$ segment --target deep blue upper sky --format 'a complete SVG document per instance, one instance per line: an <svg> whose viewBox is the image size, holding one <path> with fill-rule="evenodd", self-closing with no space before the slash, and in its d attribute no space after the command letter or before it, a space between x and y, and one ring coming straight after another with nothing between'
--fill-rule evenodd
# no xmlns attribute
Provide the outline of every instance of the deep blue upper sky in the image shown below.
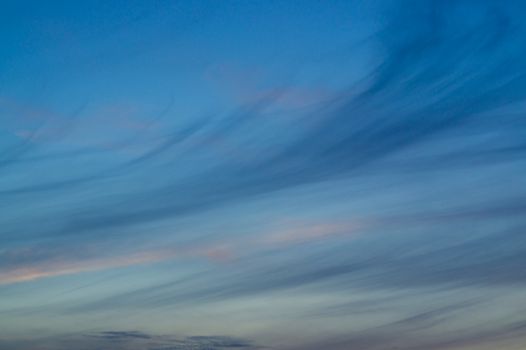
<svg viewBox="0 0 526 350"><path fill-rule="evenodd" d="M523 3L507 1L3 1L0 16L0 350L83 350L224 349L403 349L522 350L526 342L526 157L526 47Z"/></svg>

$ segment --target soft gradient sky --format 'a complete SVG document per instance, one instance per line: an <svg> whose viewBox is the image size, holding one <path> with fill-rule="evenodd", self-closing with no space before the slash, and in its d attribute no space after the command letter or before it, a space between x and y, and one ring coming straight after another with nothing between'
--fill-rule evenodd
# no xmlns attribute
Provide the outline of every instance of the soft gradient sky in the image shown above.
<svg viewBox="0 0 526 350"><path fill-rule="evenodd" d="M185 1L1 1L0 21L0 350L205 350L250 349L417 350L523 350L526 345L526 46L525 5L518 1Z"/></svg>

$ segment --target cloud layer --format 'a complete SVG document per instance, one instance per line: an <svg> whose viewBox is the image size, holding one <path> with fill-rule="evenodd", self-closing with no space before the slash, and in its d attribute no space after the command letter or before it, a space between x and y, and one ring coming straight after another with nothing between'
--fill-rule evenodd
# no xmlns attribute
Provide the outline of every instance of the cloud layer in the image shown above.
<svg viewBox="0 0 526 350"><path fill-rule="evenodd" d="M258 344L277 349L521 349L525 335L526 237L525 118L526 81L524 5L516 2L417 1L401 4L392 2L335 4L331 9L312 1L305 5L258 3L115 5L34 6L34 15L14 6L8 9L17 21L4 21L14 34L5 40L5 86L0 96L0 316L0 349L30 349L256 349Z"/></svg>

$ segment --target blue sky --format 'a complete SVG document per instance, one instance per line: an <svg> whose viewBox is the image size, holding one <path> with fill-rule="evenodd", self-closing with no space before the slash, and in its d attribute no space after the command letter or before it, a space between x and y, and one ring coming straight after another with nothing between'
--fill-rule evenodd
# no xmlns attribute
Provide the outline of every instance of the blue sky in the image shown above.
<svg viewBox="0 0 526 350"><path fill-rule="evenodd" d="M524 235L526 211L525 112L526 82L524 6L518 2L476 1L153 1L25 2L5 1L0 18L0 350L185 349L431 349L458 350L523 349L526 342L526 242Z"/></svg>

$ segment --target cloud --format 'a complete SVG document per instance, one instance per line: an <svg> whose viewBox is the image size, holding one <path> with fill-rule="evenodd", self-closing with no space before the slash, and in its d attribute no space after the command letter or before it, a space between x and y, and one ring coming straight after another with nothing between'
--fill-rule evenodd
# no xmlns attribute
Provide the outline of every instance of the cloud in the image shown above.
<svg viewBox="0 0 526 350"><path fill-rule="evenodd" d="M319 223L301 224L297 223L288 226L281 230L265 233L262 237L230 239L223 242L192 244L179 247L154 247L140 250L108 252L109 248L101 244L89 244L67 248L34 245L26 248L6 249L0 252L0 285L24 282L44 278L75 274L92 271L99 271L124 267L157 263L177 259L199 258L214 263L230 262L240 257L255 254L262 250L280 249L299 244L355 235L358 225L347 223Z"/></svg>
<svg viewBox="0 0 526 350"><path fill-rule="evenodd" d="M116 310L208 306L289 291L307 290L328 293L413 291L420 296L431 291L469 289L483 291L525 288L526 245L524 235L526 204L524 150L526 79L524 6L515 2L470 2L424 1L389 9L389 20L365 45L372 58L364 79L338 91L269 88L242 99L247 102L235 110L215 110L207 116L178 115L171 104L151 120L119 118L112 122L137 136L115 143L128 157L116 157L114 149L49 149L33 142L40 128L0 144L0 166L5 172L1 182L1 221L0 284L12 284L41 278L161 262L184 257L204 259L213 263L181 280L168 279L124 292L108 291L61 306L53 314L86 316ZM524 320L501 321L462 332L428 335L470 308L471 304L455 303L442 307L424 306L371 329L315 339L301 349L451 349L519 341L524 337ZM1 346L8 349L27 349L38 343L50 349L201 349L256 348L250 341L223 336L167 337L136 331L107 330L97 333L33 343L26 341ZM164 235L167 241L192 242L198 234L193 230L162 230L169 225L196 225L206 226L211 244L137 248ZM321 317L344 317L376 311L374 300L360 306L352 301L312 313ZM307 218L296 226L260 228L256 226L281 218L293 210ZM245 207L257 212L261 221L245 219L260 234L254 238L244 234ZM268 118L278 107L302 106L296 118ZM142 122L153 122L162 117L166 127L153 128L144 148ZM52 131L59 130L60 122L48 116ZM233 227L239 235L229 240L224 233ZM35 242L46 242L57 249L33 247ZM339 192L327 199L321 192L329 188ZM97 251L97 242L111 238L111 243ZM236 260L225 268L216 263ZM56 135L66 137L69 127ZM297 195L296 202L284 198ZM91 125L97 131L105 125ZM389 298L388 306L398 302Z"/></svg>
<svg viewBox="0 0 526 350"><path fill-rule="evenodd" d="M149 178L157 178L158 169L164 174L151 189L130 188L124 193L78 212L65 211L61 216L68 218L61 229L53 231L58 235L81 234L85 232L118 229L168 218L180 217L249 200L254 197L304 185L346 177L352 178L363 171L390 172L388 159L408 152L422 155L416 164L406 158L404 172L426 162L427 145L436 141L448 143L452 132L471 134L482 114L519 103L526 95L526 68L522 58L526 50L520 41L522 26L510 4L499 6L497 11L490 11L485 4L473 4L481 14L468 24L460 22L466 9L464 4L433 2L431 6L414 5L411 10L399 12L386 31L380 33L371 45L376 48L381 60L353 95L341 94L306 112L304 116L317 116L312 123L307 122L299 133L295 124L284 124L281 131L261 120L277 98L272 94L229 114L221 113L196 127L179 124L171 137L130 163L134 165L121 172L103 172L94 178L105 184L138 181L147 173ZM76 179L70 179L29 185L3 190L6 195L29 195L43 192L52 195L68 193L94 179L90 174ZM200 156L213 154L218 135L223 140L229 140L245 153L242 162L232 162L226 157L211 156L210 162L199 162ZM490 161L508 156L519 149L519 144L483 150L485 155L491 154ZM515 126L496 122L479 132L497 132L513 135ZM460 145L447 157L458 157L457 162L477 156L477 149L468 152ZM445 158L440 162L430 160L435 168L456 166ZM184 172L182 165L191 163L198 168L194 171ZM103 192L104 187L98 181L90 189ZM189 137L195 139L191 144L183 141Z"/></svg>
<svg viewBox="0 0 526 350"><path fill-rule="evenodd" d="M136 331L104 331L89 336L102 339L109 340L126 340L132 338L146 339L150 339L153 337L152 336L142 332Z"/></svg>
<svg viewBox="0 0 526 350"><path fill-rule="evenodd" d="M0 285L24 282L45 278L126 267L139 265L152 264L179 258L197 258L207 260L215 263L229 260L233 257L228 247L220 245L216 246L207 244L203 246L183 247L179 249L172 247L154 248L128 252L109 253L100 247L85 247L81 249L77 247L74 253L65 249L53 249L42 247L37 247L15 250L8 250L0 251Z"/></svg>
<svg viewBox="0 0 526 350"><path fill-rule="evenodd" d="M302 246L289 245L266 253L238 257L235 263L220 269L213 268L183 281L169 281L106 297L69 308L69 312L81 312L86 313L125 307L144 308L172 306L185 307L235 300L239 298L255 297L271 293L314 287L323 291L337 290L342 291L365 290L377 292L394 289L409 290L413 289L422 290L476 288L513 288L526 284L526 276L523 267L526 262L526 246L523 242L522 226L509 231L459 238L444 237L440 228L436 233L431 232L415 237L412 233L395 235L378 233L359 235L360 239L338 240L327 246L323 245L309 250L301 249L301 256L293 253ZM352 308L342 308L341 313L353 314ZM443 230L451 226L444 225Z"/></svg>
<svg viewBox="0 0 526 350"><path fill-rule="evenodd" d="M28 266L18 266L0 271L0 284L9 284L30 281L43 278L60 276L74 274L91 271L95 271L157 262L168 259L167 255L146 252L148 253L140 253L129 256L110 258L96 258L89 260L83 260L73 259L65 261L56 262L52 261L38 264L32 264Z"/></svg>
<svg viewBox="0 0 526 350"><path fill-rule="evenodd" d="M263 349L263 347L258 346L248 340L224 335L212 336L193 336L181 337L170 335L160 335L147 333L139 331L112 331L108 330L82 335L72 334L39 339L0 340L0 348L14 350L23 349L29 347L36 347L44 349L63 350L74 348L81 350L109 349L128 350L222 350L233 349L246 350Z"/></svg>
<svg viewBox="0 0 526 350"><path fill-rule="evenodd" d="M276 232L272 232L263 239L263 243L269 245L280 245L284 246L306 242L315 241L320 241L332 238L355 236L362 228L359 223L330 223L310 223L293 225L289 228L285 228Z"/></svg>
<svg viewBox="0 0 526 350"><path fill-rule="evenodd" d="M494 346L494 348L502 348L519 349L526 336L526 325L523 320L519 322L511 322L489 330L467 330L463 332L443 332L439 335L423 335L415 334L411 326L405 324L399 328L372 329L346 336L323 340L314 344L304 344L299 347L288 347L287 350L299 349L312 350L310 349L328 348L338 350L357 348L365 350L392 350L396 349L413 350L423 349L440 350L461 349L465 348L484 349Z"/></svg>

